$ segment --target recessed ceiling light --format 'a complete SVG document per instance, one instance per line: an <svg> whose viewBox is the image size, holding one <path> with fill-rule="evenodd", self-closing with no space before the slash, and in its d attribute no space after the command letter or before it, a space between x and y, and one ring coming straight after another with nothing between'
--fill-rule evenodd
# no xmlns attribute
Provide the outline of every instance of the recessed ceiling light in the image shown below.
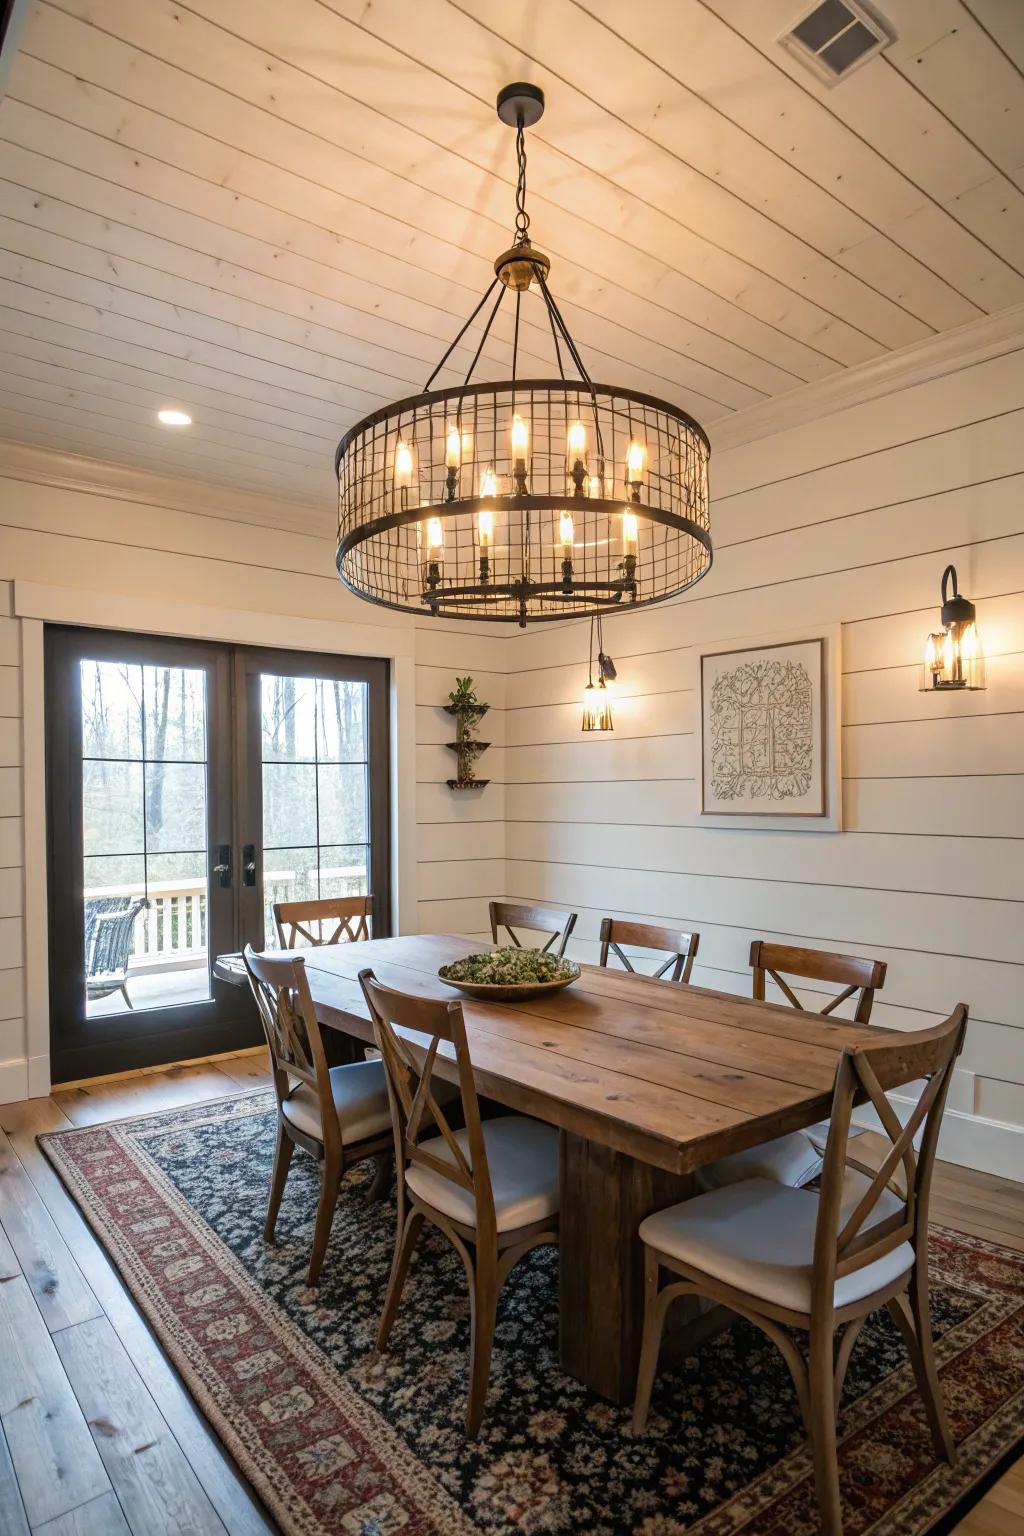
<svg viewBox="0 0 1024 1536"><path fill-rule="evenodd" d="M169 426L187 426L192 424L192 419L186 412L171 408L158 410L158 420L163 424Z"/></svg>

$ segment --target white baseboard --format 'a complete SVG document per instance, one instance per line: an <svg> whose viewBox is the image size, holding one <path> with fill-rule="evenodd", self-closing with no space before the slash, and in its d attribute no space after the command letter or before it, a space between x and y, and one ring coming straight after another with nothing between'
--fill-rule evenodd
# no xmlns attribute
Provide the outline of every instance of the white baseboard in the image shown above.
<svg viewBox="0 0 1024 1536"><path fill-rule="evenodd" d="M938 1157L945 1161L1024 1183L1024 1126L993 1120L946 1105L940 1131ZM906 1123L917 1101L913 1098L890 1093L889 1099L902 1122ZM855 1122L875 1131L881 1129L877 1116L871 1106L861 1106L853 1112Z"/></svg>
<svg viewBox="0 0 1024 1536"><path fill-rule="evenodd" d="M27 1060L23 1058L0 1062L0 1104L19 1102L29 1097L29 1073Z"/></svg>
<svg viewBox="0 0 1024 1536"><path fill-rule="evenodd" d="M939 1143L939 1157L947 1161L1003 1177L1024 1184L1024 1126L993 1120L980 1116L947 1109L941 1127Z"/></svg>
<svg viewBox="0 0 1024 1536"><path fill-rule="evenodd" d="M50 1058L49 1054L34 1056L29 1056L27 1065L28 1071L27 1097L32 1098L48 1097L52 1087L51 1077Z"/></svg>

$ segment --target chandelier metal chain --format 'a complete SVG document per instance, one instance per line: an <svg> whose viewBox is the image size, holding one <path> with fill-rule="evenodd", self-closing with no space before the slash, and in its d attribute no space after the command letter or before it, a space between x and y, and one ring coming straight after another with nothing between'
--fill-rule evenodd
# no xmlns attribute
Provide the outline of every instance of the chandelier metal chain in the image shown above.
<svg viewBox="0 0 1024 1536"><path fill-rule="evenodd" d="M708 441L699 425L679 407L633 391L594 383L549 285L550 259L530 242L525 131L543 112L543 95L536 87L517 83L498 95L498 116L516 131L515 241L494 263L495 277L435 367L421 394L375 411L344 436L335 457L339 484L338 574L354 593L389 607L466 619L529 622L596 614L663 600L689 587L710 569L712 550L708 512ZM519 377L523 296L533 287L542 301L558 373L557 380ZM488 381L473 378L483 361L487 373L507 343L494 328L507 289L516 294L511 336L511 378ZM482 314L484 321L460 385L432 388L454 358ZM567 378L566 361L578 377Z"/></svg>
<svg viewBox="0 0 1024 1536"><path fill-rule="evenodd" d="M525 129L521 113L517 119L516 138L517 168L515 236L516 244L527 244L529 239L530 217L526 208L526 186L527 160L525 144Z"/></svg>

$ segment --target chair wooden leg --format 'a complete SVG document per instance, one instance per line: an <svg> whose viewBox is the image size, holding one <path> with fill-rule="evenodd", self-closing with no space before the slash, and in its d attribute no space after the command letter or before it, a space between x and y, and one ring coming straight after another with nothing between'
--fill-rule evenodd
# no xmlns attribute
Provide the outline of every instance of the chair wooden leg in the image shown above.
<svg viewBox="0 0 1024 1536"><path fill-rule="evenodd" d="M837 1424L844 1383L854 1346L868 1317L861 1317L848 1322L842 1332L836 1356L834 1372L834 1393Z"/></svg>
<svg viewBox="0 0 1024 1536"><path fill-rule="evenodd" d="M376 1347L379 1352L385 1349L400 1302L406 1276L413 1251L424 1221L422 1214L413 1208L408 1214L396 1237L396 1243L390 1279L379 1326Z"/></svg>
<svg viewBox="0 0 1024 1536"><path fill-rule="evenodd" d="M325 1156L322 1167L322 1186L317 1211L312 1251L306 1283L311 1287L318 1285L320 1275L330 1236L343 1170L341 1160Z"/></svg>
<svg viewBox="0 0 1024 1536"><path fill-rule="evenodd" d="M661 1301L658 1291L660 1264L650 1249L645 1249L645 1303L642 1342L632 1423L634 1433L642 1433L646 1427L651 1395L656 1372L661 1340L667 1308L667 1301Z"/></svg>
<svg viewBox="0 0 1024 1536"><path fill-rule="evenodd" d="M816 1492L819 1510L821 1536L842 1536L842 1522L837 1457L833 1341L832 1329L812 1328L810 1335L810 1416L812 1423L811 1436Z"/></svg>
<svg viewBox="0 0 1024 1536"><path fill-rule="evenodd" d="M476 1437L483 1419L490 1376L490 1368L498 1298L497 1253L477 1250L472 1294L472 1327L469 1385L466 1416L466 1435L470 1440Z"/></svg>
<svg viewBox="0 0 1024 1536"><path fill-rule="evenodd" d="M274 1163L266 1217L263 1235L266 1242L273 1242L276 1223L294 1149L294 1144L285 1132L279 1121Z"/></svg>
<svg viewBox="0 0 1024 1536"><path fill-rule="evenodd" d="M375 1174L367 1194L367 1200L371 1203L383 1201L390 1193L394 1172L393 1154L389 1151L375 1155L374 1159L375 1165Z"/></svg>
<svg viewBox="0 0 1024 1536"><path fill-rule="evenodd" d="M906 1294L899 1294L888 1303L888 1310L900 1329L912 1363L919 1391L923 1401L936 1455L951 1465L956 1465L957 1452L946 1417L934 1354L931 1326L927 1276L923 1274L919 1280L916 1269L911 1281L909 1298Z"/></svg>

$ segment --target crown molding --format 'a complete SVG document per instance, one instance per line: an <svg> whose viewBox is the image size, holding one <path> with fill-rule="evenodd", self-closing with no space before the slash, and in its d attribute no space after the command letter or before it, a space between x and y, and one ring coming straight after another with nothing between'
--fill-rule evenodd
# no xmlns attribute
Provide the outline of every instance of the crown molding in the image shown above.
<svg viewBox="0 0 1024 1536"><path fill-rule="evenodd" d="M959 370L1024 348L1024 303L894 351L736 413L712 425L708 429L714 453L731 449Z"/></svg>
<svg viewBox="0 0 1024 1536"><path fill-rule="evenodd" d="M306 501L285 502L266 495L181 477L161 475L127 465L12 441L0 441L0 476L158 508L215 517L246 524L327 539L335 537L336 511L328 502L323 508Z"/></svg>

